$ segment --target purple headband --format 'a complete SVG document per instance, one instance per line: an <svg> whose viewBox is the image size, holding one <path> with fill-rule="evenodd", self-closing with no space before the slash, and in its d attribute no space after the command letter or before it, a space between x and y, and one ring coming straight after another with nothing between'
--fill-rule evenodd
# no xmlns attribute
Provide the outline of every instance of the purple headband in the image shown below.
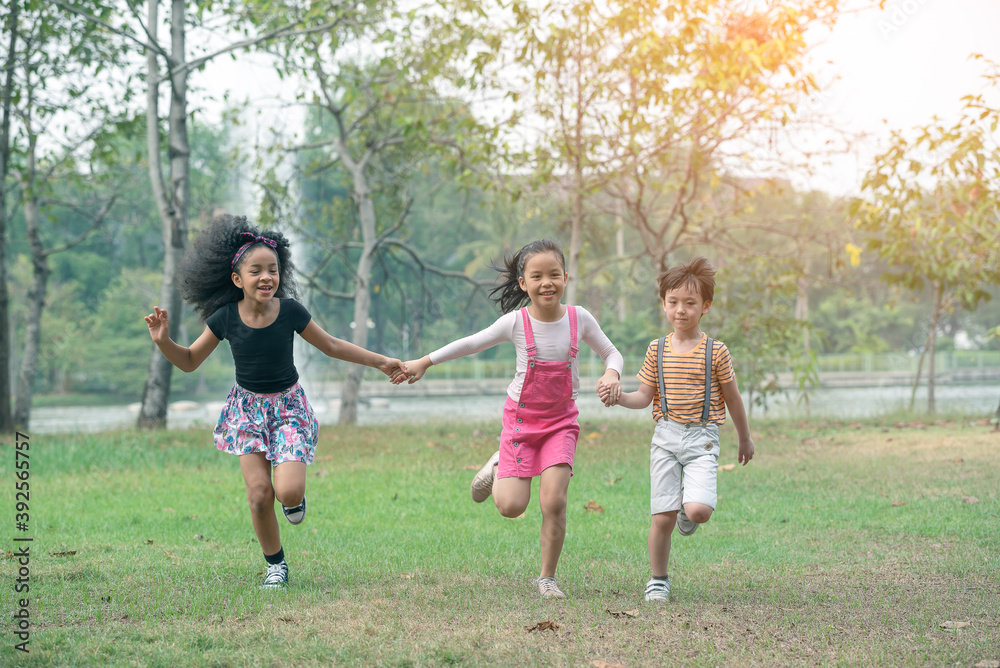
<svg viewBox="0 0 1000 668"><path fill-rule="evenodd" d="M271 248L276 250L277 246L277 242L272 239L257 235L250 232L243 232L239 235L244 238L249 238L250 240L239 248L235 255L231 265L233 268L237 263L246 250L256 243L263 243Z"/></svg>

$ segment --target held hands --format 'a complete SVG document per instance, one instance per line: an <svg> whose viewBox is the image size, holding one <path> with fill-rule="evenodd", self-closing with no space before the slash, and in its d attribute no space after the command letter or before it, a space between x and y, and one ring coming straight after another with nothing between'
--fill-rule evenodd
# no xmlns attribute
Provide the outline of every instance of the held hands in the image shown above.
<svg viewBox="0 0 1000 668"><path fill-rule="evenodd" d="M154 312L144 317L144 319L149 329L149 332L154 342L161 343L169 340L169 317L167 311L158 307L154 307Z"/></svg>
<svg viewBox="0 0 1000 668"><path fill-rule="evenodd" d="M412 384L420 380L426 371L432 365L428 355L418 360L412 360L405 362L404 366L406 371L406 379L408 379L408 384ZM402 382L404 378L393 379L394 384L398 384Z"/></svg>
<svg viewBox="0 0 1000 668"><path fill-rule="evenodd" d="M401 360L394 358L386 358L376 366L379 370L389 377L390 381L394 384L398 384L407 378L407 371L405 366Z"/></svg>
<svg viewBox="0 0 1000 668"><path fill-rule="evenodd" d="M620 380L617 373L613 370L609 370L598 380L596 389L598 396L606 407L610 407L616 405L621 397L621 387Z"/></svg>

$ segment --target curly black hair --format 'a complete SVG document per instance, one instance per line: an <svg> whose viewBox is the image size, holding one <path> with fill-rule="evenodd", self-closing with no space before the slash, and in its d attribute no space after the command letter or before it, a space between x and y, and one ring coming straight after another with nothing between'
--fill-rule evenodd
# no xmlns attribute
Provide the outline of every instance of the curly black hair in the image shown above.
<svg viewBox="0 0 1000 668"><path fill-rule="evenodd" d="M501 266L491 265L499 274L500 284L490 292L490 299L498 305L502 313L506 314L519 308L530 300L528 293L521 288L518 279L523 275L524 267L528 259L537 254L548 252L555 254L559 259L565 271L565 257L560 247L554 240L542 239L527 244L511 256L505 255Z"/></svg>
<svg viewBox="0 0 1000 668"><path fill-rule="evenodd" d="M274 296L278 298L297 298L297 290L288 239L278 231L260 230L250 224L245 216L234 216L226 214L216 217L194 240L180 263L177 282L183 299L192 304L205 320L225 304L243 299L243 291L233 283L232 274L238 272L249 251L265 242L255 241L241 256L240 260L233 266L235 255L248 240L247 234L268 239L277 244L274 249L277 254L280 280Z"/></svg>

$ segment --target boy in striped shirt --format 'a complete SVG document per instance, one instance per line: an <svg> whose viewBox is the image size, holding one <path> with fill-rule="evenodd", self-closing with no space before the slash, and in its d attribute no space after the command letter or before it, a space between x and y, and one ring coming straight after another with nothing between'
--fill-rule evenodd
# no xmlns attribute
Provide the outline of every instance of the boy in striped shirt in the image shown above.
<svg viewBox="0 0 1000 668"><path fill-rule="evenodd" d="M653 578L646 585L645 601L667 601L670 589L667 570L673 529L685 536L692 535L700 524L709 521L717 502L716 484L719 450L719 428L725 421L727 407L738 435L738 461L745 466L755 454L744 404L738 389L730 355L725 345L708 337L700 328L700 319L710 308L714 297L715 269L706 258L698 257L686 264L668 269L658 279L659 293L664 311L673 329L669 336L651 342L638 377L642 383L637 391L621 394L617 402L612 399L609 388L599 385L598 394L607 406L616 404L633 409L645 409L652 401L655 426L651 446L650 468L652 522L647 543Z"/></svg>

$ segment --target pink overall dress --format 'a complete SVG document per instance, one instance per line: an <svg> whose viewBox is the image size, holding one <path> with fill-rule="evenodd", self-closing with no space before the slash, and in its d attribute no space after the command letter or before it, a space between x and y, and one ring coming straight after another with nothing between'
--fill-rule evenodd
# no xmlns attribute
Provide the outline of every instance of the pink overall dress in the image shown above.
<svg viewBox="0 0 1000 668"><path fill-rule="evenodd" d="M521 308L528 362L519 401L507 398L503 414L498 473L498 477L535 477L548 467L558 464L567 464L572 468L580 428L577 419L579 411L573 396L572 364L577 355L577 316L575 306L567 305L570 328L570 352L568 361L536 361L536 350L529 316L526 308Z"/></svg>

